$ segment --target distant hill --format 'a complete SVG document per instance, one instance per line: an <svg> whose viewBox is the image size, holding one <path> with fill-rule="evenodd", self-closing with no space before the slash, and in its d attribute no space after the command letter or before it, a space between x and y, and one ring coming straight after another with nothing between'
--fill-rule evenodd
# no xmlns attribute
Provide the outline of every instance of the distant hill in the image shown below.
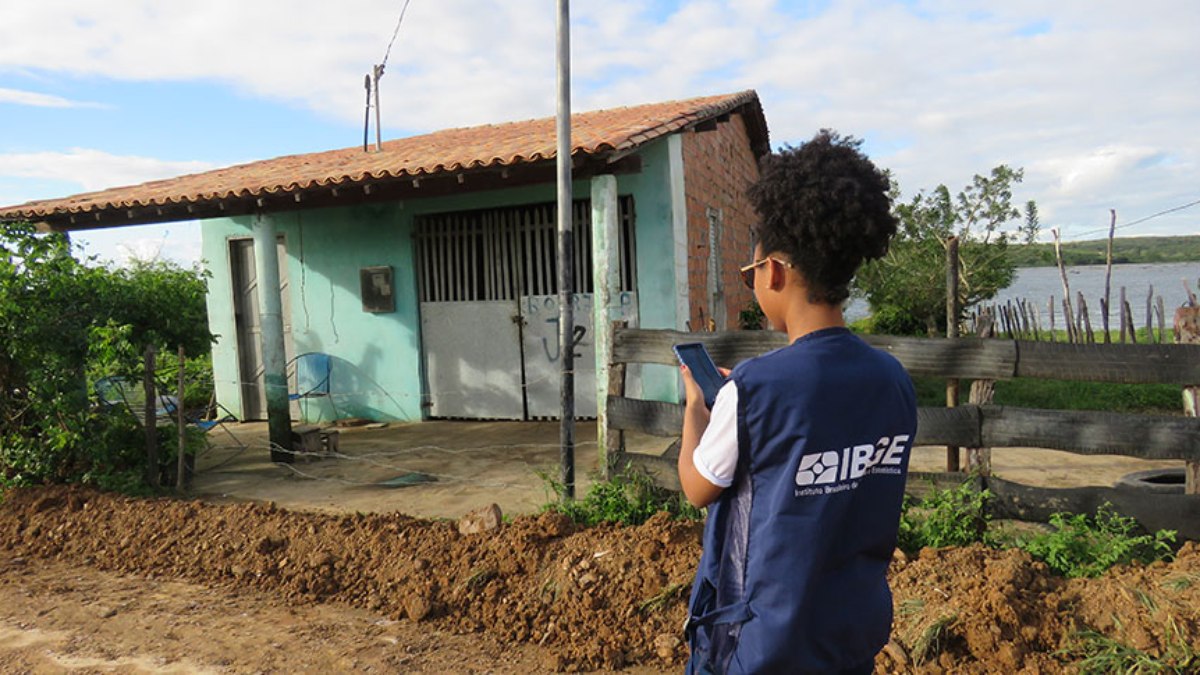
<svg viewBox="0 0 1200 675"><path fill-rule="evenodd" d="M1113 242L1113 264L1128 263L1159 263L1200 261L1200 235L1185 236L1159 236L1115 238ZM1081 265L1103 265L1106 260L1107 239L1064 242L1062 248L1064 261L1068 266ZM1008 249L1010 257L1018 267L1055 266L1054 248L1052 243L1010 244Z"/></svg>

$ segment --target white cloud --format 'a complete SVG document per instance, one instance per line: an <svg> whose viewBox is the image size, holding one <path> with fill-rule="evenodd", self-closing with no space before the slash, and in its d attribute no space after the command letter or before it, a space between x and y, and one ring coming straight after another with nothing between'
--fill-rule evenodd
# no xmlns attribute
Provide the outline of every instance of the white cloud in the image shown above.
<svg viewBox="0 0 1200 675"><path fill-rule="evenodd" d="M199 221L186 221L162 225L145 225L73 232L72 237L73 242L82 245L89 255L94 256L102 263L111 263L123 266L135 261L169 260L185 265L190 265L200 259L202 247Z"/></svg>
<svg viewBox="0 0 1200 675"><path fill-rule="evenodd" d="M1163 151L1148 147L1124 146L1106 146L1094 150L1084 155L1064 158L1048 158L1037 161L1032 166L1033 170L1058 177L1057 194L1066 197L1079 196L1110 188L1136 166L1163 155Z"/></svg>
<svg viewBox="0 0 1200 675"><path fill-rule="evenodd" d="M211 163L199 161L170 161L147 157L116 155L97 150L84 148L75 148L65 152L45 152L0 154L0 176L61 181L77 184L83 191L92 191L118 186L137 184L148 181L202 171L214 168Z"/></svg>
<svg viewBox="0 0 1200 675"><path fill-rule="evenodd" d="M761 0L698 0L676 4L630 0L578 0L572 4L573 104L577 110L755 88L762 97L774 143L802 141L823 126L878 142L877 162L892 169L907 192L944 183L955 189L1001 162L1028 169L1017 198L1039 200L1047 226L1060 225L1067 237L1105 224L1111 207L1133 219L1196 199L1200 150L1200 68L1200 43L1194 37L1200 5L1192 0L1146 0L1138 3L942 0L895 3L837 0L827 4ZM196 80L223 82L249 96L302 105L330 118L358 125L363 117L363 76L382 56L400 5L392 0L295 0L283 11L274 3L221 0L199 3L116 0L99 4L68 0L47 0L8 7L0 34L0 71L39 72L137 81ZM549 115L554 111L554 11L547 3L443 0L411 4L389 61L381 92L385 128L407 132ZM1194 232L1192 211L1146 224ZM93 169L88 189L135 181ZM165 176L197 169L164 162ZM44 166L41 172L73 172Z"/></svg>
<svg viewBox="0 0 1200 675"><path fill-rule="evenodd" d="M63 108L102 108L107 106L97 103L80 101L76 101L53 95L7 88L0 88L0 104L7 103L36 107Z"/></svg>

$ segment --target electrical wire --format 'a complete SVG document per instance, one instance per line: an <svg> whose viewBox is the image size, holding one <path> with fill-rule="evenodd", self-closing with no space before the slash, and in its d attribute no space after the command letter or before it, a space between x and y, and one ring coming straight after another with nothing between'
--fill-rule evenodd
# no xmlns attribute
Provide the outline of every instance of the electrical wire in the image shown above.
<svg viewBox="0 0 1200 675"><path fill-rule="evenodd" d="M1194 201L1161 211L1138 219L1130 222L1117 225L1111 229L1116 230L1126 228L1143 223L1152 219L1189 208L1200 205L1200 199ZM1081 233L1075 236L1083 237L1092 234L1107 232L1110 228L1106 227L1101 229L1092 230Z"/></svg>
<svg viewBox="0 0 1200 675"><path fill-rule="evenodd" d="M404 4L402 8L392 37L388 44L384 57L380 65L381 69L385 67L393 45L397 37L399 31L410 0L405 0Z"/></svg>

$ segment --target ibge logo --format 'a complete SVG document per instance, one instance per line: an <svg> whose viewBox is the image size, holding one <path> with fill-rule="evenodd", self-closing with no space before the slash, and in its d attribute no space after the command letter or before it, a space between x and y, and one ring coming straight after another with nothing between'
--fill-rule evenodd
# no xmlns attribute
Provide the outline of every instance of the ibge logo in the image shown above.
<svg viewBox="0 0 1200 675"><path fill-rule="evenodd" d="M846 481L853 481L869 474L899 474L909 439L909 435L897 435L893 437L882 437L876 443L856 445L837 450L823 451L802 456L795 478L796 485L801 488L822 485L830 485Z"/></svg>

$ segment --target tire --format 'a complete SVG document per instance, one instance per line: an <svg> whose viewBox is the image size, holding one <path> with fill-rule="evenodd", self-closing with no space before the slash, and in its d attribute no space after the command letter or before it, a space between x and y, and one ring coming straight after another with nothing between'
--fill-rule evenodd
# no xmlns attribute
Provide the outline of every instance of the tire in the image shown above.
<svg viewBox="0 0 1200 675"><path fill-rule="evenodd" d="M1183 494L1185 487L1185 472L1183 467L1174 468L1156 469L1136 472L1125 475L1116 481L1114 487L1121 489L1128 489L1155 494Z"/></svg>

